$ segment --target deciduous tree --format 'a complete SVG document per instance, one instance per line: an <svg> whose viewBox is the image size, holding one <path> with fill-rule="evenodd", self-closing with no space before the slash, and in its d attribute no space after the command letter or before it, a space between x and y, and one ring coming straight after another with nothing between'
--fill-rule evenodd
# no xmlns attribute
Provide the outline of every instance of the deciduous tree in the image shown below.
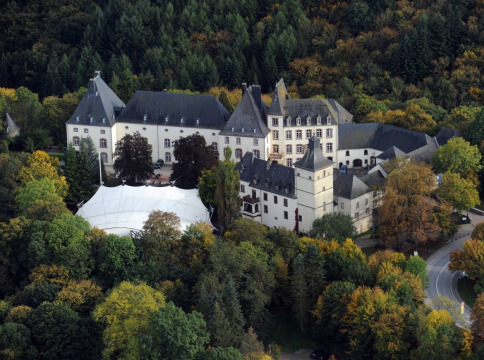
<svg viewBox="0 0 484 360"><path fill-rule="evenodd" d="M480 162L481 158L481 155L477 146L472 145L461 137L449 139L446 145L439 147L432 155L432 165L436 172L442 173L447 172L456 173L464 177L471 171L476 174L481 168Z"/></svg>
<svg viewBox="0 0 484 360"><path fill-rule="evenodd" d="M356 229L353 224L352 220L350 216L339 212L333 212L335 213L326 214L315 220L309 233L310 237L328 240L336 239L338 242L342 242L348 238L353 239L356 234Z"/></svg>
<svg viewBox="0 0 484 360"><path fill-rule="evenodd" d="M116 143L116 149L114 153L114 168L117 173L119 178L126 179L128 184L136 184L142 182L148 178L153 173L152 152L152 146L145 137L142 136L138 131L133 134L126 134L121 140Z"/></svg>
<svg viewBox="0 0 484 360"><path fill-rule="evenodd" d="M474 182L467 180L456 173L445 172L442 177L442 182L437 191L440 197L447 201L460 213L480 203L479 194L477 190L476 185Z"/></svg>
<svg viewBox="0 0 484 360"><path fill-rule="evenodd" d="M171 175L171 181L176 180L176 186L187 189L194 188L198 182L203 170L211 169L217 162L212 146L206 144L205 138L203 136L194 134L193 135L176 140L174 144L174 156L176 161L173 165L173 171Z"/></svg>
<svg viewBox="0 0 484 360"><path fill-rule="evenodd" d="M142 283L136 285L128 282L122 282L117 287L113 288L104 301L95 308L93 316L96 321L105 325L103 339L105 347L103 353L103 358L108 359L114 357L129 359L139 359L141 355L140 341L138 335L145 334L149 331L149 323L152 316L161 307L165 306L165 300L163 294Z"/></svg>

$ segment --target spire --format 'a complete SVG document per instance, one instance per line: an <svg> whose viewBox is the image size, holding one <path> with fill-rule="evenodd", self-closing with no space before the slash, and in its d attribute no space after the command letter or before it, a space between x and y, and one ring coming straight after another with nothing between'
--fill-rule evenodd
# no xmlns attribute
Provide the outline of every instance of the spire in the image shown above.
<svg viewBox="0 0 484 360"><path fill-rule="evenodd" d="M333 165L333 162L326 158L323 154L320 148L320 139L316 137L311 137L309 140L308 148L303 158L295 163L294 166L300 168L312 171L316 171L323 168Z"/></svg>

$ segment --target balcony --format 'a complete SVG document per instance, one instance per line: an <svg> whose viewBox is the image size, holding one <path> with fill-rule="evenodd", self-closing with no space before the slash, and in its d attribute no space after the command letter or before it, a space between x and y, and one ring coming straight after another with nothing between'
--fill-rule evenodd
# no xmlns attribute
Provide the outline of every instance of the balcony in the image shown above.
<svg viewBox="0 0 484 360"><path fill-rule="evenodd" d="M283 158L283 154L281 153L271 153L270 156L271 159L274 160L281 160Z"/></svg>
<svg viewBox="0 0 484 360"><path fill-rule="evenodd" d="M247 195L243 197L243 202L250 204L255 204L260 202L260 198L255 198L250 195Z"/></svg>

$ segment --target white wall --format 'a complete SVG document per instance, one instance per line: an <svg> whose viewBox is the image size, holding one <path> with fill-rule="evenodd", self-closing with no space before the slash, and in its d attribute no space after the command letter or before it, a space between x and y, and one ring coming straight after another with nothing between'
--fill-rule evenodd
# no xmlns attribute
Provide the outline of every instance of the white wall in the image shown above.
<svg viewBox="0 0 484 360"><path fill-rule="evenodd" d="M338 149L337 155L338 163L336 164L338 168L340 163L346 165L352 169L354 160L358 159L362 161L362 166L365 167L371 164L371 157L375 157L379 156L383 152L369 148L364 149ZM376 159L376 163L380 163L379 159ZM365 155L365 151L368 153ZM346 153L349 152L349 155Z"/></svg>
<svg viewBox="0 0 484 360"><path fill-rule="evenodd" d="M267 138L259 138L244 136L245 137L233 135L235 136L220 135L218 140L219 156L220 160L224 159L223 149L228 146L231 148L232 152L231 160L238 162L243 157L246 152L254 152L254 150L259 150L261 159L267 159L266 146ZM235 157L237 148L242 149L242 157L238 158ZM240 139L240 143L237 145L237 139ZM254 140L257 140L257 145L254 144ZM229 142L227 145L226 138L228 138Z"/></svg>
<svg viewBox="0 0 484 360"><path fill-rule="evenodd" d="M103 152L107 154L107 160L106 165L113 165L112 157L114 149L113 143L115 143L115 140L112 135L112 128L108 126L103 126L80 124L66 124L67 143L73 143L73 138L76 136L80 138L80 139L90 137L92 139L97 151L99 152ZM100 148L100 139L102 138L106 139L107 143L107 148ZM79 150L79 146L73 146L78 152ZM86 134L85 129L89 130ZM100 133L104 130L104 134ZM77 132L74 130L77 129Z"/></svg>

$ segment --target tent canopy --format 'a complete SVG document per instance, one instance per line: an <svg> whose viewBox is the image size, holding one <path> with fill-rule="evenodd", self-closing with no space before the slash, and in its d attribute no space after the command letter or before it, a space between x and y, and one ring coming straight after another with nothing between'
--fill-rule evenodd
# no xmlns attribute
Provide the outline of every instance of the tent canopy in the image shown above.
<svg viewBox="0 0 484 360"><path fill-rule="evenodd" d="M76 212L88 221L92 227L100 228L108 233L122 236L129 235L131 230L137 231L141 230L150 213L155 210L175 213L180 219L181 225L180 230L185 230L188 226L197 222L205 222L210 223L210 215L198 196L198 189L185 190L174 187L157 187L145 186L135 187L124 185L125 186L109 187L101 186L93 197Z"/></svg>

